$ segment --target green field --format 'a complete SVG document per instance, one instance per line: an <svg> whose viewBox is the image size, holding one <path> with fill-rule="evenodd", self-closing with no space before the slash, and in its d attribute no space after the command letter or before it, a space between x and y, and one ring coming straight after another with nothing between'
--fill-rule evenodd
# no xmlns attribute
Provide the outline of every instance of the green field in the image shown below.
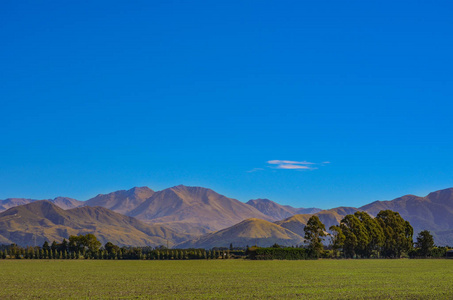
<svg viewBox="0 0 453 300"><path fill-rule="evenodd" d="M83 260L0 260L0 299L48 298L116 298L198 299L249 298L259 299L268 298L273 299L292 298L323 299L453 299L453 260L403 260L334 260L300 261L192 260L186 261L107 261Z"/></svg>

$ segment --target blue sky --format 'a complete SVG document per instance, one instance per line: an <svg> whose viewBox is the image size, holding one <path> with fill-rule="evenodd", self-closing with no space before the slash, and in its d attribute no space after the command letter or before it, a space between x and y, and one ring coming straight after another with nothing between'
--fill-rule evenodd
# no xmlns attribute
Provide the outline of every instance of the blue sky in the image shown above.
<svg viewBox="0 0 453 300"><path fill-rule="evenodd" d="M69 1L2 1L0 5L0 113L0 199L11 197L50 198L64 196L85 200L98 194L145 185L157 190L180 184L208 187L242 201L257 198L268 198L283 204L305 207L359 206L375 200L388 200L409 193L418 195L453 186L453 91L453 5L451 1Z"/></svg>

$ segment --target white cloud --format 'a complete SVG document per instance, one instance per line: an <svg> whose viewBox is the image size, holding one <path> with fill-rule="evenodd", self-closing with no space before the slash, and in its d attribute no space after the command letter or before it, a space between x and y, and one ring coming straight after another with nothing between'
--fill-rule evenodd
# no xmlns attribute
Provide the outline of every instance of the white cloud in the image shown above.
<svg viewBox="0 0 453 300"><path fill-rule="evenodd" d="M306 166L291 164L280 164L275 168L280 169L311 169L310 167Z"/></svg>
<svg viewBox="0 0 453 300"><path fill-rule="evenodd" d="M326 161L322 163L317 163L305 161L280 160L270 160L266 162L270 165L268 167L275 169L297 170L313 170L318 168L315 166L323 166L331 162Z"/></svg>
<svg viewBox="0 0 453 300"><path fill-rule="evenodd" d="M315 164L315 163L304 161L299 161L281 160L271 160L266 163L273 164L284 164L301 165L310 165Z"/></svg>

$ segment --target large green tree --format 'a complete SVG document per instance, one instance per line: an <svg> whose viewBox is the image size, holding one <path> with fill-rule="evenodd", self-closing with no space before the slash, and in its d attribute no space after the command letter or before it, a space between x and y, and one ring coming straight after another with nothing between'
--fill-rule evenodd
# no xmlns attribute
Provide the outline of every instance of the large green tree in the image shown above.
<svg viewBox="0 0 453 300"><path fill-rule="evenodd" d="M432 250L434 247L434 241L433 237L430 232L431 231L425 230L419 233L416 239L416 243L415 244L418 249L418 254L421 256L426 257L431 256L432 252Z"/></svg>
<svg viewBox="0 0 453 300"><path fill-rule="evenodd" d="M366 230L368 237L368 243L365 248L363 252L363 257L369 257L373 256L378 257L381 248L384 242L385 237L384 236L384 232L377 219L373 218L367 213L362 211L359 211L354 213L354 214L362 223Z"/></svg>
<svg viewBox="0 0 453 300"><path fill-rule="evenodd" d="M379 212L376 218L381 226L383 230L385 239L382 248L382 252L386 257L397 258L401 257L405 253L409 252L409 250L413 248L413 229L409 222L404 220L399 213L389 210L384 210Z"/></svg>
<svg viewBox="0 0 453 300"><path fill-rule="evenodd" d="M331 246L334 252L334 257L338 257L337 253L343 249L346 237L345 236L340 227L341 226L339 226L334 225L329 228L331 241Z"/></svg>
<svg viewBox="0 0 453 300"><path fill-rule="evenodd" d="M365 256L367 247L369 242L369 238L368 233L365 227L361 221L354 215L347 215L341 220L340 227L345 236L345 255L349 257L353 257L355 255Z"/></svg>
<svg viewBox="0 0 453 300"><path fill-rule="evenodd" d="M94 253L98 251L101 246L101 242L97 240L96 236L92 234L85 234L87 235L70 236L69 239L69 245L70 251L75 252L79 252L84 253L85 251L89 251L90 253Z"/></svg>
<svg viewBox="0 0 453 300"><path fill-rule="evenodd" d="M304 233L305 243L307 244L311 254L314 257L319 257L323 249L322 241L326 235L326 231L325 226L319 219L317 215L312 215L308 221L306 226L304 228Z"/></svg>

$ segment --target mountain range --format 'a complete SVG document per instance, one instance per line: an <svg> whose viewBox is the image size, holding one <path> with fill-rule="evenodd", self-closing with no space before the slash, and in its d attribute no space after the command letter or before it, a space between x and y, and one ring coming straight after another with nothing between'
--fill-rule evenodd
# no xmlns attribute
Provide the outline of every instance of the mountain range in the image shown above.
<svg viewBox="0 0 453 300"><path fill-rule="evenodd" d="M0 244L16 243L22 245L42 244L43 240L58 241L71 235L85 233L94 233L102 242L110 241L119 245L153 246L164 245L179 247L225 247L232 243L236 246L254 245L267 246L276 243L284 245L294 245L303 243L303 228L311 215L316 214L326 226L337 225L345 215L364 210L374 217L381 210L388 209L396 211L414 227L415 233L426 229L432 232L438 245L453 244L453 188L433 192L424 197L409 195L403 196L390 201L376 201L358 208L350 207L341 207L325 210L314 208L295 208L266 199L251 200L246 203L221 195L210 189L199 187L191 187L180 185L157 192L145 187L136 187L129 190L122 190L106 194L100 194L86 201L81 201L65 197L46 200L38 200L18 198L10 198L0 201Z"/></svg>
<svg viewBox="0 0 453 300"><path fill-rule="evenodd" d="M103 244L109 241L118 245L145 246L166 245L168 241L170 246L188 239L191 235L180 234L163 226L146 224L134 218L122 215L111 210L101 207L92 207L86 206L64 210L50 201L42 200L14 207L0 213L0 244L8 244L15 243L19 245L41 245L46 241L61 241L71 235L94 233Z"/></svg>

